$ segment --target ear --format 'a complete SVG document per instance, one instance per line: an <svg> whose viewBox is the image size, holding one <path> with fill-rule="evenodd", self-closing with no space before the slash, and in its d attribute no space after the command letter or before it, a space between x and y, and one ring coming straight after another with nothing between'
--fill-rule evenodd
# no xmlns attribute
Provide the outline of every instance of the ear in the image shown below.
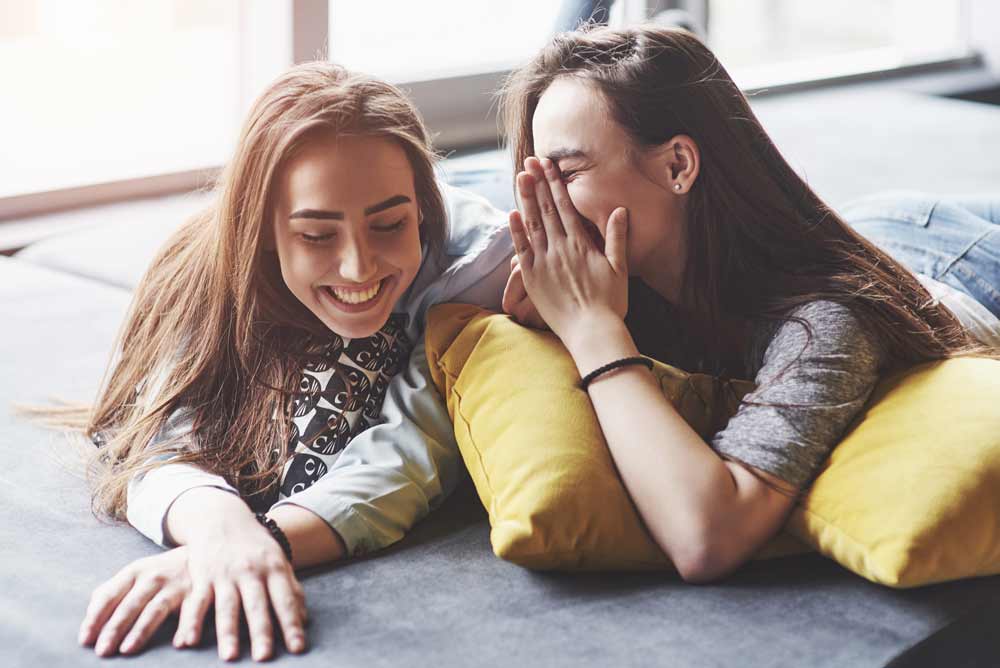
<svg viewBox="0 0 1000 668"><path fill-rule="evenodd" d="M692 138L686 135L676 135L662 144L658 149L664 169L665 183L672 193L680 195L688 193L694 184L699 174L700 166L700 150Z"/></svg>

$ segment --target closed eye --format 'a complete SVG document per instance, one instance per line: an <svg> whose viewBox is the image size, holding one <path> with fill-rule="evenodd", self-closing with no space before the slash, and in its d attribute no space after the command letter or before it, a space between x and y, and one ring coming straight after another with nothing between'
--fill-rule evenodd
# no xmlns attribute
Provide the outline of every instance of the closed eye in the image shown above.
<svg viewBox="0 0 1000 668"><path fill-rule="evenodd" d="M324 234L320 235L313 235L305 233L301 233L300 236L303 240L309 243L314 243L316 244L321 243L335 236L333 233Z"/></svg>
<svg viewBox="0 0 1000 668"><path fill-rule="evenodd" d="M390 225L382 226L374 226L370 228L379 232L393 232L399 230L403 228L405 224L405 219L400 219L400 220Z"/></svg>
<svg viewBox="0 0 1000 668"><path fill-rule="evenodd" d="M560 170L560 177L564 182L567 181L572 180L573 177L578 174L580 170L575 170L569 169L571 170Z"/></svg>

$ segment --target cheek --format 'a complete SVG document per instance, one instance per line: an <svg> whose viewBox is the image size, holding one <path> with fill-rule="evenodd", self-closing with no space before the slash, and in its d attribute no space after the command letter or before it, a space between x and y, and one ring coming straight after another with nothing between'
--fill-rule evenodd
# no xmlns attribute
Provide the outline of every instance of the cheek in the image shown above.
<svg viewBox="0 0 1000 668"><path fill-rule="evenodd" d="M585 218L597 226L603 235L608 217L616 205L608 201L607 197L600 188L596 188L584 181L579 180L567 184L567 191L576 210Z"/></svg>
<svg viewBox="0 0 1000 668"><path fill-rule="evenodd" d="M289 248L279 249L279 263L281 275L286 285L291 292L302 301L310 299L311 287L322 274L322 270L319 266L319 254L304 253L299 250Z"/></svg>

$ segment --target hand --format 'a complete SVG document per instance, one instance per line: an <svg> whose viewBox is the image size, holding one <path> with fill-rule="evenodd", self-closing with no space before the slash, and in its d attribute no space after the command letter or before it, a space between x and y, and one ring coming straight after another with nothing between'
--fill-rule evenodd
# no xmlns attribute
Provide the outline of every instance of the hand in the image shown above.
<svg viewBox="0 0 1000 668"><path fill-rule="evenodd" d="M623 322L627 309L628 273L626 252L627 212L620 207L611 214L605 231L605 247L602 251L592 240L572 202L557 170L550 160L541 161L532 157L525 161L525 171L518 174L517 181L523 212L511 212L510 227L527 295L543 319L566 344L579 332L586 330L595 318Z"/></svg>
<svg viewBox="0 0 1000 668"><path fill-rule="evenodd" d="M511 273L509 277L503 294L502 303L503 311L514 317L517 322L523 325L537 329L548 329L547 325L538 312L527 293L518 257L516 253L511 259Z"/></svg>
<svg viewBox="0 0 1000 668"><path fill-rule="evenodd" d="M305 650L304 624L307 618L303 591L276 541L258 523L256 536L243 527L235 534L227 531L214 541L203 541L134 561L94 591L80 630L80 642L84 645L94 644L97 655L109 656L119 651L126 655L140 651L170 614L180 611L180 620L172 643L178 648L197 645L200 641L202 626L208 607L215 601L215 616L220 658L226 660L238 658L239 607L242 602L250 631L253 659L264 660L273 654L273 633L269 609L273 606L289 651L297 653Z"/></svg>
<svg viewBox="0 0 1000 668"><path fill-rule="evenodd" d="M188 549L182 546L157 555L136 560L124 567L113 577L94 590L79 632L79 640L82 645L95 645L95 652L100 656L109 656L120 650L126 654L140 650L167 616L179 609L191 592L191 582L187 567Z"/></svg>
<svg viewBox="0 0 1000 668"><path fill-rule="evenodd" d="M215 600L215 622L219 656L224 660L233 660L239 656L239 636L240 608L244 611L250 635L253 660L266 660L273 655L274 631L270 613L273 607L289 652L299 653L305 650L304 624L308 621L304 592L280 546L265 528L260 525L251 514L241 521L232 520L211 534L201 533L186 544L190 551L188 562L193 591L181 613L174 644L178 647L198 644L207 607Z"/></svg>

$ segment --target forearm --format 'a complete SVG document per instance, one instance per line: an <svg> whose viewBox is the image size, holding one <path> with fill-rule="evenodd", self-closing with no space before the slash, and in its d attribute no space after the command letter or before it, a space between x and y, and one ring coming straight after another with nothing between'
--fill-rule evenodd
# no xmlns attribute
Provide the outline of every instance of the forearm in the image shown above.
<svg viewBox="0 0 1000 668"><path fill-rule="evenodd" d="M708 557L725 566L739 564L752 548L744 535L745 520L737 485L728 466L683 419L664 396L654 376L642 367L632 366L612 371L593 381L589 388L589 394L609 448L623 481L653 537L682 573L703 567ZM624 323L619 320L602 320L581 328L583 334L567 343L581 375L613 360L637 355L638 351Z"/></svg>
<svg viewBox="0 0 1000 668"><path fill-rule="evenodd" d="M272 508L267 514L283 531L288 539L292 549L294 568L305 568L341 559L345 556L345 546L340 536L324 520L308 509L292 504L286 504Z"/></svg>
<svg viewBox="0 0 1000 668"><path fill-rule="evenodd" d="M230 492L212 487L196 487L183 493L171 504L167 514L165 524L169 536L177 545L186 545L205 537L212 537L257 523L254 515L248 505L238 496Z"/></svg>

